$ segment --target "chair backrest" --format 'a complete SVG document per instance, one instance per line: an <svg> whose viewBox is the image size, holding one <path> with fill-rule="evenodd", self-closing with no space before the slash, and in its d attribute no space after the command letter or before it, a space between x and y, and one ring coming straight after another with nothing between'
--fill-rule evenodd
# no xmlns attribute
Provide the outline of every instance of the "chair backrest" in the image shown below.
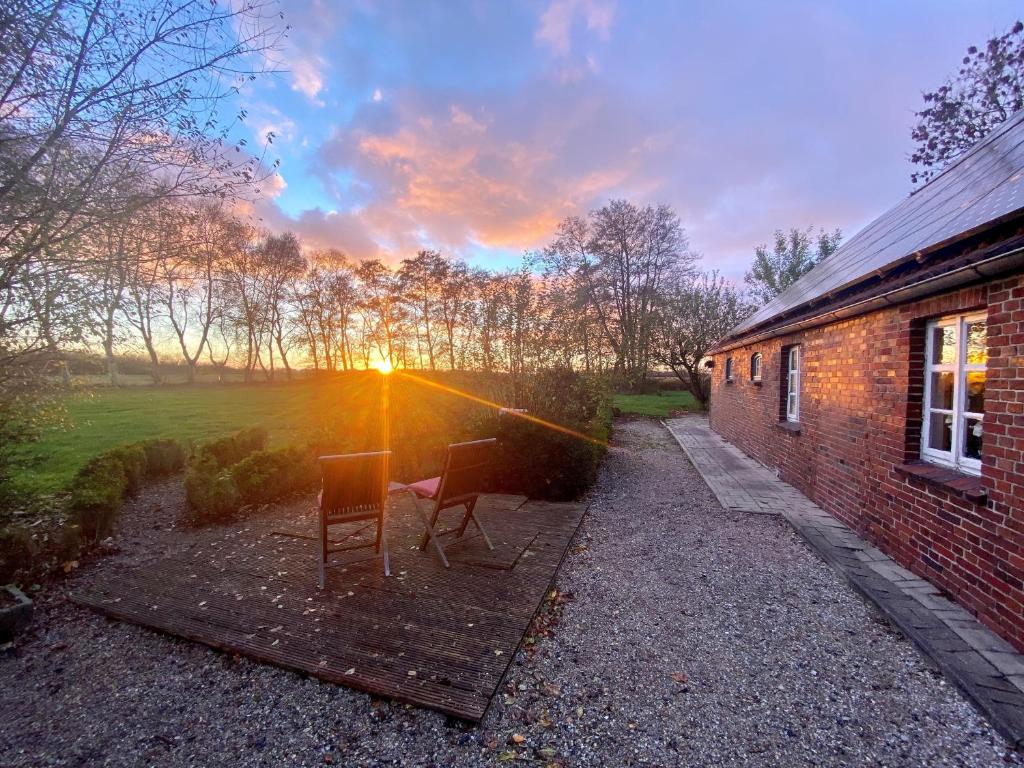
<svg viewBox="0 0 1024 768"><path fill-rule="evenodd" d="M323 456L319 457L323 481L321 500L321 509L332 515L339 515L383 509L387 497L388 475L390 451L372 452Z"/></svg>
<svg viewBox="0 0 1024 768"><path fill-rule="evenodd" d="M438 498L440 504L467 497L474 496L482 492L487 474L494 457L494 450L498 441L494 438L449 445L444 470L440 483Z"/></svg>

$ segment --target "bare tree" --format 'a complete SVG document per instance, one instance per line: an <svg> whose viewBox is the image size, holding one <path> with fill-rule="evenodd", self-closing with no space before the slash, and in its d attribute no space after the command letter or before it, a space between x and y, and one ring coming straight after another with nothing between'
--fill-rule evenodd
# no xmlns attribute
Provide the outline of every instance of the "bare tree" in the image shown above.
<svg viewBox="0 0 1024 768"><path fill-rule="evenodd" d="M650 341L654 328L654 312L661 289L669 278L691 273L697 257L689 250L685 234L677 216L667 205L641 207L623 200L613 200L607 205L591 213L588 219L569 217L559 226L555 240L540 256L549 273L570 279L595 312L598 326L616 356L615 369L632 385L645 378L648 366Z"/></svg>
<svg viewBox="0 0 1024 768"><path fill-rule="evenodd" d="M404 316L404 312L398 289L398 278L378 259L363 261L355 272L361 287L361 297L359 305L367 340L375 346L380 357L393 365L396 363L396 343ZM364 355L364 364L368 362L368 349Z"/></svg>
<svg viewBox="0 0 1024 768"><path fill-rule="evenodd" d="M414 258L403 260L398 274L400 283L399 289L414 318L414 331L419 363L422 368L424 350L430 370L436 370L436 353L437 341L435 331L435 326L442 296L451 267L448 261L436 251L422 250Z"/></svg>
<svg viewBox="0 0 1024 768"><path fill-rule="evenodd" d="M739 291L713 271L691 279L679 280L666 293L658 309L658 319L652 353L655 361L670 368L687 387L702 407L706 407L709 396L709 375L701 366L712 346L750 312L751 308L743 299Z"/></svg>

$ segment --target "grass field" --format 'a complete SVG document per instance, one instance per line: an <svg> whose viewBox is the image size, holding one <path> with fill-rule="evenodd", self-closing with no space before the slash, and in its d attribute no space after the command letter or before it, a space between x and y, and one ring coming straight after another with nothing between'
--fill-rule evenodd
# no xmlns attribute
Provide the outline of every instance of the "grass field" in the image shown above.
<svg viewBox="0 0 1024 768"><path fill-rule="evenodd" d="M21 446L15 456L14 489L31 495L59 492L88 459L109 448L157 436L199 441L248 427L262 426L269 430L271 447L319 439L337 443L337 450L379 449L380 426L383 376L371 371L288 383L232 384L184 386L99 388L72 395L66 403L68 428L49 427L38 442ZM474 408L464 399L399 375L389 379L392 440L402 443L411 463L430 464L434 455L442 456L444 444L463 436ZM455 375L438 378L443 384L497 399L495 379Z"/></svg>
<svg viewBox="0 0 1024 768"><path fill-rule="evenodd" d="M676 411L691 410L697 410L697 405L695 400L689 392L674 390L670 390L649 394L617 394L613 396L612 404L624 414L630 414L658 418L666 418Z"/></svg>

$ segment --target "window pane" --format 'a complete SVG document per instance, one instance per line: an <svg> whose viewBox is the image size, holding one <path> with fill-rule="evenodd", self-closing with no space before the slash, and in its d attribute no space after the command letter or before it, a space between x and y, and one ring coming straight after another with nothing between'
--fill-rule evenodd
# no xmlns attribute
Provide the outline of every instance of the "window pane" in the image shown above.
<svg viewBox="0 0 1024 768"><path fill-rule="evenodd" d="M987 359L987 326L985 321L978 321L965 324L966 348L967 357L965 361L969 364L985 364Z"/></svg>
<svg viewBox="0 0 1024 768"><path fill-rule="evenodd" d="M951 451L952 447L952 431L953 417L950 415L932 412L930 415L929 430L929 440L928 444L930 448L942 451Z"/></svg>
<svg viewBox="0 0 1024 768"><path fill-rule="evenodd" d="M982 447L983 427L981 420L971 419L966 419L964 427L963 448L963 455L967 458L976 459L980 460Z"/></svg>
<svg viewBox="0 0 1024 768"><path fill-rule="evenodd" d="M986 373L983 371L967 371L966 376L965 410L969 412L978 413L984 413L984 401L986 378Z"/></svg>
<svg viewBox="0 0 1024 768"><path fill-rule="evenodd" d="M956 360L955 327L951 326L936 327L932 327L932 363L953 364Z"/></svg>
<svg viewBox="0 0 1024 768"><path fill-rule="evenodd" d="M930 405L934 408L952 410L953 404L954 372L935 372L931 374L931 380L930 384L931 390Z"/></svg>

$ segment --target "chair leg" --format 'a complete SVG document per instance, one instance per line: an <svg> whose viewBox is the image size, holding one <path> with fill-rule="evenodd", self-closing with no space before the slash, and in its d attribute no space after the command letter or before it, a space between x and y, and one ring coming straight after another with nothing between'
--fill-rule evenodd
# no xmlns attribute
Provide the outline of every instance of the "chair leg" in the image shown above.
<svg viewBox="0 0 1024 768"><path fill-rule="evenodd" d="M436 531L440 511L435 504L430 520L430 528ZM421 538L419 549L422 551L426 551L429 541L428 537L425 533ZM413 493L414 500L418 501L418 497Z"/></svg>
<svg viewBox="0 0 1024 768"><path fill-rule="evenodd" d="M470 516L473 522L481 534L489 550L494 550L494 546L490 538L475 514L475 511L471 511Z"/></svg>
<svg viewBox="0 0 1024 768"><path fill-rule="evenodd" d="M427 515L423 510L415 493L409 492L413 499L414 506L425 528L428 543L432 544L445 568L449 568L450 565L442 547L434 533L434 524L429 521ZM435 523L437 518L437 510L435 506L433 518Z"/></svg>
<svg viewBox="0 0 1024 768"><path fill-rule="evenodd" d="M382 551L384 568L384 573L386 577L390 577L390 571L389 552L387 534L384 528L386 519L386 515L382 515L379 522L378 535L379 544L378 551Z"/></svg>
<svg viewBox="0 0 1024 768"><path fill-rule="evenodd" d="M327 527L322 511L319 515L319 564L318 569L319 573L318 588L321 590L325 589L326 573L327 547Z"/></svg>

